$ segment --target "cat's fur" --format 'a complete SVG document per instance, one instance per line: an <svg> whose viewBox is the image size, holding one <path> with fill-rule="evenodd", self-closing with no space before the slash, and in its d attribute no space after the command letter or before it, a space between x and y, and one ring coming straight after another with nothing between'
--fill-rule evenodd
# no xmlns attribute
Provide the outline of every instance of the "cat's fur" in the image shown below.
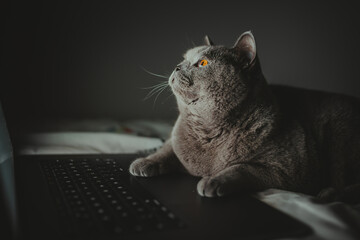
<svg viewBox="0 0 360 240"><path fill-rule="evenodd" d="M208 37L205 38L206 46L197 47L187 51L182 62L177 66L169 79L169 83L176 98L179 110L179 114L170 138L159 151L147 157L135 160L130 167L131 175L149 177L182 169L193 175L202 177L197 186L198 193L202 196L212 197L245 190L257 191L269 188L277 188L317 195L325 200L346 199L359 190L360 176L360 103L358 99L342 95L282 86L271 86L267 84L261 70L256 50L255 40L251 32L244 32L232 48L214 45ZM206 58L208 65L200 66L199 61Z"/></svg>

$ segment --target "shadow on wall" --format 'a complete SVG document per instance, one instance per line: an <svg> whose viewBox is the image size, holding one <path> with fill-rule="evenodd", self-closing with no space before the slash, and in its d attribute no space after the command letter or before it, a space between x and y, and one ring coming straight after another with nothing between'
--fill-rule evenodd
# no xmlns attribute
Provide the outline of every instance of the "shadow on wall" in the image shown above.
<svg viewBox="0 0 360 240"><path fill-rule="evenodd" d="M203 35L208 34L218 44L232 46L237 37L246 30L252 30L256 38L260 59L264 73L269 82L346 93L351 95L360 96L360 83L357 71L359 63L360 47L358 43L360 39L359 27L360 19L353 4L308 4L304 2L294 3L287 1L242 1L227 3L223 1L216 4L203 4L203 2L156 3L149 1L145 3L125 3L121 1L58 1L23 2L13 1L6 11L6 36L3 40L1 98L11 115L25 117L41 115L69 117L107 117L123 119L138 118L174 118L177 112L175 102L169 91L160 94L155 103L155 97L143 101L149 90L144 89L165 80L147 73L142 68L158 74L169 76L185 50L193 46L202 44Z"/></svg>

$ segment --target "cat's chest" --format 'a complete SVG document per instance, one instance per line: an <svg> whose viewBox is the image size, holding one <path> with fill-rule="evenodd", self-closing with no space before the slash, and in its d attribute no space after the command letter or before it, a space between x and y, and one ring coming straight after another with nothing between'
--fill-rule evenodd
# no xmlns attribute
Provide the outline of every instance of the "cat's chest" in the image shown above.
<svg viewBox="0 0 360 240"><path fill-rule="evenodd" d="M176 155L182 164L187 170L191 174L195 176L206 176L211 175L214 171L215 166L214 158L214 154L200 144L193 141L184 141L185 139L174 138L173 141L173 148Z"/></svg>
<svg viewBox="0 0 360 240"><path fill-rule="evenodd" d="M218 157L219 147L215 143L209 142L204 142L199 139L192 132L179 128L173 131L172 143L174 152L182 164L187 170L191 174L197 176L208 176L213 174L221 169L222 163Z"/></svg>

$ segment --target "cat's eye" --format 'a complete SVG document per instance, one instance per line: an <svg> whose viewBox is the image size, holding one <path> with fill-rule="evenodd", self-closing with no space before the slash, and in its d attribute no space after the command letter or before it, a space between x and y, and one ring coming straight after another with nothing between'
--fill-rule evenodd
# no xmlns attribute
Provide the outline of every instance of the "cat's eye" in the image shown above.
<svg viewBox="0 0 360 240"><path fill-rule="evenodd" d="M208 61L204 59L198 62L198 67L203 67L207 65L208 63Z"/></svg>

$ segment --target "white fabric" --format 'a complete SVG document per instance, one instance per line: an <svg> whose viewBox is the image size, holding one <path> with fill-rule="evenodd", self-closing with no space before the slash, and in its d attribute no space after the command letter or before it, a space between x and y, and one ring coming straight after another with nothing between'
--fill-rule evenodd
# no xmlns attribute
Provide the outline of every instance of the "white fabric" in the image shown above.
<svg viewBox="0 0 360 240"><path fill-rule="evenodd" d="M131 120L133 121L128 121L123 123L123 125L128 127L132 129L136 129L136 131L146 136L156 136L160 138L165 140L169 138L170 137L170 133L173 127L173 124L168 123L170 122L158 121L137 120Z"/></svg>
<svg viewBox="0 0 360 240"><path fill-rule="evenodd" d="M164 143L158 138L153 138L136 136L132 135L114 133L92 132L57 132L53 133L43 133L31 134L22 139L26 142L23 143L24 147L20 149L19 154L82 154L105 153L113 154L120 153L135 153L158 148Z"/></svg>
<svg viewBox="0 0 360 240"><path fill-rule="evenodd" d="M353 240L360 239L360 211L356 208L346 204L338 202L326 204L318 203L315 198L304 194L291 192L275 189L270 189L260 193L256 196L258 199L271 206L297 219L311 227L313 229L314 233L308 236L295 239L310 240L316 240L320 239L329 240Z"/></svg>

